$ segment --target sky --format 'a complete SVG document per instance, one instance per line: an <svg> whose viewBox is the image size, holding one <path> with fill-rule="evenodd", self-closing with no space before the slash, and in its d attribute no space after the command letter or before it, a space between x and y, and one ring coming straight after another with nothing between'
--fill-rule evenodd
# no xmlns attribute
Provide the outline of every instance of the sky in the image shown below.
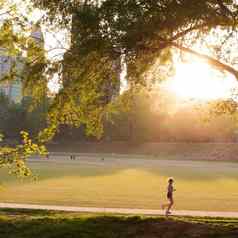
<svg viewBox="0 0 238 238"><path fill-rule="evenodd" d="M180 99L186 99L191 100L207 101L221 99L226 99L231 98L236 99L235 93L238 89L238 83L234 76L229 74L222 74L205 63L199 62L183 63L178 63L176 66L176 71L175 76L165 81L163 84L163 88L173 93Z"/></svg>

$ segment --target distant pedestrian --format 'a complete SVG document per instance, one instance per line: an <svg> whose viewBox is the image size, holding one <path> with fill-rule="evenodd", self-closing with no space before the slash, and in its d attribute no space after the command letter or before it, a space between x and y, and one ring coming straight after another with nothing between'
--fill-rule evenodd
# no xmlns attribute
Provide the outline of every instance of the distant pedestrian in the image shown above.
<svg viewBox="0 0 238 238"><path fill-rule="evenodd" d="M77 159L76 158L76 156L74 155L70 155L70 159L73 160Z"/></svg>
<svg viewBox="0 0 238 238"><path fill-rule="evenodd" d="M169 202L168 204L164 204L162 205L162 209L163 209L167 208L165 214L167 217L170 213L171 215L171 209L174 203L173 195L174 191L176 191L173 186L174 182L174 179L173 178L169 178L168 180L167 193L167 198Z"/></svg>

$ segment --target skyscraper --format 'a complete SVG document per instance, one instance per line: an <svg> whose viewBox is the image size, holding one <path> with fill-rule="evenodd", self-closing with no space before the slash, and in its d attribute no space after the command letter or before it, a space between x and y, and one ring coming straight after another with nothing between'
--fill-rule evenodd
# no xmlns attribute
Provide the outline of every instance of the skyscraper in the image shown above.
<svg viewBox="0 0 238 238"><path fill-rule="evenodd" d="M25 63L25 59L22 55L14 56L9 56L4 48L0 48L0 79L4 80L0 82L0 92L4 94L12 101L16 103L20 103L23 97L23 88L21 78L20 76L23 71L25 66L24 61ZM30 37L39 45L43 48L44 46L44 40L42 32L40 27L39 24L35 24L32 28L31 36ZM13 78L10 80L7 79L5 81L4 78L5 77L12 71L14 67L14 71Z"/></svg>
<svg viewBox="0 0 238 238"><path fill-rule="evenodd" d="M12 101L16 103L20 102L22 98L22 85L19 77L17 77L17 74L21 72L24 66L23 63L23 58L20 56L9 56L7 55L5 50L4 49L0 49L0 78L4 81L0 83L0 92L4 94ZM9 79L4 80L4 78L5 77L10 73L13 67L15 68L14 73L15 71L14 79L12 80L7 80Z"/></svg>

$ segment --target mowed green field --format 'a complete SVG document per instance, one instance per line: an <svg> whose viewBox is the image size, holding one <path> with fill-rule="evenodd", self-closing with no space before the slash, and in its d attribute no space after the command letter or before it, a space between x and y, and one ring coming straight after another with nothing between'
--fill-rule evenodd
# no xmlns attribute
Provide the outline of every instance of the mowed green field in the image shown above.
<svg viewBox="0 0 238 238"><path fill-rule="evenodd" d="M166 201L166 194L167 178L173 176L176 182L175 186L177 190L175 193L175 209L219 211L238 211L238 163L211 162L168 160L144 159L133 158L134 159L117 156L116 158L111 157L93 156L84 156L79 157L74 161L69 160L68 157L59 156L51 157L50 160L42 159L38 159L28 164L39 177L36 181L29 179L19 180L9 175L5 170L0 170L1 181L0 202L5 202L78 206L109 207L141 208L156 209L160 209L162 203Z"/></svg>

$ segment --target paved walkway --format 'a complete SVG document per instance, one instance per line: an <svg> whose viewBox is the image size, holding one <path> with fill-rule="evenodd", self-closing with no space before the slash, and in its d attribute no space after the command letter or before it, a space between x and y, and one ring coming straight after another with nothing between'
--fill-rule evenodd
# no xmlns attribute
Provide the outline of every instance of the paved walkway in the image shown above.
<svg viewBox="0 0 238 238"><path fill-rule="evenodd" d="M48 210L62 211L79 212L100 213L106 213L111 214L109 213L120 214L130 214L155 215L164 215L164 211L160 210L137 209L121 208L109 208L87 207L76 207L66 206L44 205L23 204L9 203L0 203L0 208L14 208L27 209ZM238 218L238 212L223 212L193 211L183 210L179 210L177 211L173 211L173 215L180 216L189 216L210 217L217 217Z"/></svg>

